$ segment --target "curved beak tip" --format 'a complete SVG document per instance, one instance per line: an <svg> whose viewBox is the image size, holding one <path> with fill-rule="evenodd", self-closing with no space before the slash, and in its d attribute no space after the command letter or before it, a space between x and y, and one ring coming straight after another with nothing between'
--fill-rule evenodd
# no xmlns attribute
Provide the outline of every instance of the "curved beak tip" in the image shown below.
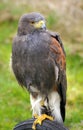
<svg viewBox="0 0 83 130"><path fill-rule="evenodd" d="M46 29L46 26L44 22L42 25L43 30L44 29Z"/></svg>

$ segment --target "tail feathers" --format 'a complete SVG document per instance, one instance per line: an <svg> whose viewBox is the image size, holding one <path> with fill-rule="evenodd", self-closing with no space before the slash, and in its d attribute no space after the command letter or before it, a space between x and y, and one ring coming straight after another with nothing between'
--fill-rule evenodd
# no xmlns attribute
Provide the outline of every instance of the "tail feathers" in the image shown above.
<svg viewBox="0 0 83 130"><path fill-rule="evenodd" d="M65 106L60 104L61 115L64 123L65 120Z"/></svg>

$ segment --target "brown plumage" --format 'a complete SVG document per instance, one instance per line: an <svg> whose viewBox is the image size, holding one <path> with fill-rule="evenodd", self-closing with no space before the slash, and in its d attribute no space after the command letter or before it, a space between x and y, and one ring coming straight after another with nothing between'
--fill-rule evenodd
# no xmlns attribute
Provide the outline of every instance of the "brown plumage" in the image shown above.
<svg viewBox="0 0 83 130"><path fill-rule="evenodd" d="M52 37L51 36L51 41L50 48L51 50L56 56L55 60L58 65L59 65L61 70L65 69L66 68L66 64L65 57L64 53L60 45L56 39Z"/></svg>
<svg viewBox="0 0 83 130"><path fill-rule="evenodd" d="M14 39L13 43L12 52L12 67L17 80L21 86L25 86L30 93L31 104L33 110L33 114L37 114L40 115L45 112L45 113L50 110L50 115L54 117L54 119L60 122L64 121L65 117L65 113L66 95L67 82L66 79L66 60L64 48L61 39L60 41L60 36L56 33L46 30L45 21L44 17L41 14L37 13L31 13L22 16L19 22L18 30L17 35ZM39 104L43 101L43 106ZM46 108L46 109L44 112L44 108Z"/></svg>

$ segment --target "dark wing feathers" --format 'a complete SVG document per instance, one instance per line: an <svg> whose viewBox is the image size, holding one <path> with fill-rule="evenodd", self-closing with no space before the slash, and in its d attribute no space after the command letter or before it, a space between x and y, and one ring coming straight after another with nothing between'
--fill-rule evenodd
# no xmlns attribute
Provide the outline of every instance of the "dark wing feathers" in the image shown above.
<svg viewBox="0 0 83 130"><path fill-rule="evenodd" d="M52 54L51 54L53 59L57 65L57 66L59 69L58 84L58 93L60 94L61 98L60 109L61 107L61 114L64 122L65 118L65 111L66 97L67 82L66 77L66 59L64 50L63 45L64 44L59 43L59 42L55 37L51 35L51 39L50 50Z"/></svg>

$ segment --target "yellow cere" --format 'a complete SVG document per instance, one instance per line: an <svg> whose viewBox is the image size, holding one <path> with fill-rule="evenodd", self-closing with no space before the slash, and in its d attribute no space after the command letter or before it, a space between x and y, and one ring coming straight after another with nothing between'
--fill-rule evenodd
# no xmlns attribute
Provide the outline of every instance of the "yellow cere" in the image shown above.
<svg viewBox="0 0 83 130"><path fill-rule="evenodd" d="M34 24L35 28L42 28L43 26L44 24L45 26L45 21L41 20L42 21L39 21Z"/></svg>

